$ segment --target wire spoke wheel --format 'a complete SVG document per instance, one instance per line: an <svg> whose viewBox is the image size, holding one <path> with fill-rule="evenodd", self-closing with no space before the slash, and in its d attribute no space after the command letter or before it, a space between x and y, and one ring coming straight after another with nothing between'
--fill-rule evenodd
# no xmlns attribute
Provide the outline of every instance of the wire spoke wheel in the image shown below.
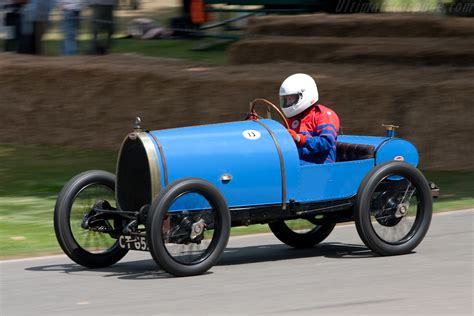
<svg viewBox="0 0 474 316"><path fill-rule="evenodd" d="M402 177L397 176L398 180L390 180L388 176L382 180L373 194L370 212L372 227L379 238L387 243L398 244L402 243L412 237L422 217L416 217L419 213L420 201L415 187L412 182Z"/></svg>
<svg viewBox="0 0 474 316"><path fill-rule="evenodd" d="M84 187L76 196L71 207L70 218L71 231L74 238L78 245L83 249L91 253L104 253L110 251L118 241L111 237L110 234L98 231L100 228L113 227L114 223L109 220L101 220L94 223L97 230L85 229L81 226L85 217L89 215L95 204L101 201L107 201L112 207L116 208L114 193L112 189L102 184L95 183Z"/></svg>
<svg viewBox="0 0 474 316"><path fill-rule="evenodd" d="M230 233L230 214L224 198L217 188L210 183L201 179L188 178L176 181L160 192L154 200L147 221L147 238L151 254L158 265L168 272L176 276L187 276L201 274L205 272L213 266L226 247Z"/></svg>
<svg viewBox="0 0 474 316"><path fill-rule="evenodd" d="M429 229L432 213L432 199L428 183L420 171L413 166L403 162L387 162L373 168L364 178L360 185L357 195L356 204L354 210L354 216L357 230L364 244L379 255L395 255L409 253L420 244Z"/></svg>
<svg viewBox="0 0 474 316"><path fill-rule="evenodd" d="M107 267L117 262L127 254L128 250L120 248L116 238L121 228L121 221L108 218L95 212L93 207L100 203L101 207L106 207L112 210L116 206L114 194L115 184L115 176L107 171L92 170L80 174L70 180L62 189L57 200L54 213L54 226L57 239L64 252L75 262L85 267L94 268Z"/></svg>
<svg viewBox="0 0 474 316"><path fill-rule="evenodd" d="M193 192L188 192L182 194L175 199L164 217L162 228L162 238L165 243L165 247L169 255L177 262L183 264L196 264L206 259L211 253L217 242L218 231L221 227L217 213L216 207L209 202L208 199L199 193Z"/></svg>

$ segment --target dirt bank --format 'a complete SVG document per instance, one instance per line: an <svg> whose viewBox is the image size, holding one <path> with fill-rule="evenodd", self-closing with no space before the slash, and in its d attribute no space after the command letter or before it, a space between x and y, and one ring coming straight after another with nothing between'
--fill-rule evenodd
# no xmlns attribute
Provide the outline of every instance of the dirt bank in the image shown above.
<svg viewBox="0 0 474 316"><path fill-rule="evenodd" d="M243 119L250 100L260 96L276 102L279 85L285 77L295 72L305 72L315 77L320 87L321 102L335 109L340 115L346 134L383 135L382 123L396 123L402 126L398 134L414 142L421 151L423 169L451 169L474 168L472 157L472 101L474 97L472 82L474 67L426 67L319 64L303 64L281 63L268 67L264 65L250 65L211 67L186 62L131 56L52 58L42 58L0 54L0 142L31 143L117 148L123 138L131 129L134 117L140 114L147 129L159 129Z"/></svg>
<svg viewBox="0 0 474 316"><path fill-rule="evenodd" d="M360 37L350 38L324 37L309 37L265 36L263 37L254 37L240 41L232 46L230 50L230 62L236 64L249 64L272 63L282 61L289 61L301 63L354 63L377 64L400 64L417 66L424 65L429 65L474 66L474 44L465 38L392 38Z"/></svg>
<svg viewBox="0 0 474 316"><path fill-rule="evenodd" d="M312 63L355 63L378 64L431 65L474 66L474 25L472 19L421 15L380 14L374 15L360 14L350 15L333 15L315 14L302 16L278 16L260 17L252 19L244 39L234 44L230 52L230 61L235 64L271 63L281 61Z"/></svg>
<svg viewBox="0 0 474 316"><path fill-rule="evenodd" d="M320 37L324 36L333 37L434 37L474 37L474 26L471 18L458 18L441 16L414 14L410 15L404 14L358 14L342 15L312 14L310 15L286 16L279 16L275 15L250 19L247 31L247 36L259 35L270 36L287 36Z"/></svg>

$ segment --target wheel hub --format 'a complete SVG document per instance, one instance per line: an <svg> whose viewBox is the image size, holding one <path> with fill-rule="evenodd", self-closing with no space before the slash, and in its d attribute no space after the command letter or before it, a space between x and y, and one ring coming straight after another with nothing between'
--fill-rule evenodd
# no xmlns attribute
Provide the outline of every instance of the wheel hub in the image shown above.
<svg viewBox="0 0 474 316"><path fill-rule="evenodd" d="M404 204L400 204L397 208L397 210L394 215L395 215L396 218L400 218L405 216L407 214L409 206L408 203L402 203Z"/></svg>
<svg viewBox="0 0 474 316"><path fill-rule="evenodd" d="M96 208L108 210L112 208L109 202L105 200L100 201L96 202L89 212L85 214L81 223L81 227L84 229L88 229L92 231L103 232L109 232L114 230L113 228L102 214L98 214L95 210Z"/></svg>
<svg viewBox="0 0 474 316"><path fill-rule="evenodd" d="M199 244L202 241L204 232L207 226L206 223L202 218L198 220L191 217L185 216L179 223L174 225L170 232L169 237L169 242L180 244L195 243Z"/></svg>
<svg viewBox="0 0 474 316"><path fill-rule="evenodd" d="M205 229L206 225L203 219L201 219L197 222L192 224L191 230L190 239L194 241L197 237L203 234ZM201 238L202 240L202 237Z"/></svg>
<svg viewBox="0 0 474 316"><path fill-rule="evenodd" d="M380 194L377 199L373 202L372 206L375 211L374 214L376 221L383 226L390 227L394 226L399 223L399 222L406 212L405 204L398 204L397 192L391 191L385 191ZM403 210L401 209L404 205Z"/></svg>

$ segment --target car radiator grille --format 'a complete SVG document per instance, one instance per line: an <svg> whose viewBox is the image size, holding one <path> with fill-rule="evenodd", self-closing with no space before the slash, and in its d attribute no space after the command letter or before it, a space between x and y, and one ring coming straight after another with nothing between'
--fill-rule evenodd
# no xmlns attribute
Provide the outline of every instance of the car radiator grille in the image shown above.
<svg viewBox="0 0 474 316"><path fill-rule="evenodd" d="M142 206L151 203L151 180L148 156L145 147L139 137L133 138L127 137L122 146L119 156L117 168L116 197L118 205L122 211L139 211Z"/></svg>

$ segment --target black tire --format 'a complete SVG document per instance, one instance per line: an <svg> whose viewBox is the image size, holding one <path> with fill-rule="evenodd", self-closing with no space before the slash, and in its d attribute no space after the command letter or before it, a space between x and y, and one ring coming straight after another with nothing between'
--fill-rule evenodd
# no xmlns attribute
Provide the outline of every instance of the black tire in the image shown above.
<svg viewBox="0 0 474 316"><path fill-rule="evenodd" d="M113 196L115 189L115 176L108 172L97 170L93 170L84 172L74 177L64 186L59 195L56 204L54 212L54 227L57 239L61 247L68 257L77 263L85 267L92 268L100 268L109 266L117 262L127 254L128 250L120 248L117 240L112 238L109 234L96 232L81 228L79 214L76 210L71 217L76 200L82 193L91 188L102 188L107 192L110 190L108 197ZM80 232L75 234L85 233L92 235L90 237L95 238L95 243L106 243L105 249L99 253L89 251L84 242L84 246L77 240L80 236L75 236L74 232ZM96 201L104 199L104 196L96 196ZM90 207L94 205L95 201L92 201Z"/></svg>
<svg viewBox="0 0 474 316"><path fill-rule="evenodd" d="M204 273L214 265L226 247L229 238L231 225L230 216L226 201L218 189L210 183L201 179L188 178L175 181L157 195L153 202L148 215L146 228L147 232L147 239L151 254L157 264L169 273L179 277L197 275ZM179 216L184 217L179 214L191 214L191 212L178 212L169 214L169 210L177 199L187 195L188 194L198 194L205 199L210 207L213 214L211 219L206 219L206 225L211 227L212 237L208 247L199 255L188 262L181 261L178 256L171 254L168 247L175 245L179 245L183 247L191 247L196 245L196 243L189 242L171 242L170 235L173 228L180 225L174 226L169 225L167 233L163 228L167 219L171 223L173 217ZM199 220L196 218L191 221L194 223Z"/></svg>
<svg viewBox="0 0 474 316"><path fill-rule="evenodd" d="M357 231L364 244L374 252L384 256L405 254L410 252L418 246L428 231L432 215L432 199L428 183L422 173L412 165L402 162L388 162L375 167L364 177L358 190L354 214ZM401 196L405 190L403 197L393 198L397 203L392 202L392 214L387 214L385 207L381 211L374 208L376 197L386 194L385 188L400 186L395 181L405 181L404 189L391 189ZM402 211L404 215L398 214L403 220L394 216L407 198L407 192L409 192L408 207ZM409 216L410 197L417 201L410 212L416 212L415 216ZM378 225L389 232L384 235L376 230ZM394 232L401 227L407 232L402 231L395 236L390 231ZM398 176L399 180L390 180ZM382 217L377 217L377 214L382 214ZM413 186L413 190L409 191Z"/></svg>
<svg viewBox="0 0 474 316"><path fill-rule="evenodd" d="M269 227L274 235L282 242L289 246L296 248L311 248L318 244L328 237L333 230L336 224L330 224L316 225L310 230L306 232L302 233L297 232L293 230L286 224L284 220L277 220L279 221L270 222Z"/></svg>

